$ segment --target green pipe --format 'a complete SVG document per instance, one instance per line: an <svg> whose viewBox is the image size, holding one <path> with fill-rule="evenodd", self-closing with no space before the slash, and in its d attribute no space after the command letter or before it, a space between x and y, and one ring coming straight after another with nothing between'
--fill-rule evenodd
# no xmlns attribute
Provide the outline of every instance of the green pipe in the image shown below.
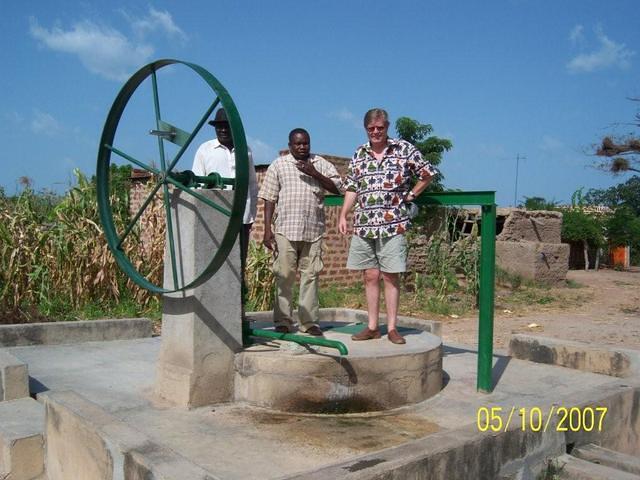
<svg viewBox="0 0 640 480"><path fill-rule="evenodd" d="M342 342L323 338L306 336L301 335L280 333L270 330L254 329L248 328L248 335L250 336L268 338L293 342L304 345L306 344L310 344L328 347L337 349L341 355L348 355L348 351L346 347Z"/></svg>
<svg viewBox="0 0 640 480"><path fill-rule="evenodd" d="M221 188L225 185L235 185L235 178L221 177L218 173L213 173L206 176L195 176L196 181L203 184L207 187L214 188Z"/></svg>
<svg viewBox="0 0 640 480"><path fill-rule="evenodd" d="M496 204L482 205L481 231L480 275L479 292L479 317L477 383L477 390L488 393L492 392L492 368L493 346L495 262Z"/></svg>
<svg viewBox="0 0 640 480"><path fill-rule="evenodd" d="M235 185L235 178L229 178L220 176L218 173L211 173L206 176L196 176L192 170L186 170L181 172L171 172L169 175L172 179L185 186L191 188L199 186L199 184L203 184L207 188L222 188L226 185Z"/></svg>

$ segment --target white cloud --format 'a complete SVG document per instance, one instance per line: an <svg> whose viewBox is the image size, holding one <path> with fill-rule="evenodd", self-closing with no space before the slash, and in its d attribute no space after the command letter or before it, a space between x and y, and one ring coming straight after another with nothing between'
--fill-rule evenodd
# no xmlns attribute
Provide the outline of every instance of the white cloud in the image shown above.
<svg viewBox="0 0 640 480"><path fill-rule="evenodd" d="M329 113L328 117L337 119L346 123L348 123L358 129L362 128L362 121L352 112L345 107L343 107L338 110Z"/></svg>
<svg viewBox="0 0 640 480"><path fill-rule="evenodd" d="M149 33L159 31L166 34L170 37L177 38L183 41L187 39L186 33L175 23L171 14L167 10L161 11L149 6L149 12L147 16L142 18L135 18L124 11L121 12L130 23L137 35L144 38Z"/></svg>
<svg viewBox="0 0 640 480"><path fill-rule="evenodd" d="M577 25L575 26L574 26L570 33L569 38L572 44L576 44L584 42L584 27L581 25Z"/></svg>
<svg viewBox="0 0 640 480"><path fill-rule="evenodd" d="M153 46L144 43L134 44L127 37L117 30L106 26L101 26L87 20L76 23L67 31L57 26L50 29L41 27L36 20L32 18L30 28L31 35L52 50L76 55L88 70L109 79L120 81L127 79L131 72L146 62L153 53Z"/></svg>
<svg viewBox="0 0 640 480"><path fill-rule="evenodd" d="M542 141L539 147L542 151L549 152L556 151L564 148L564 143L553 136L547 135L542 136Z"/></svg>
<svg viewBox="0 0 640 480"><path fill-rule="evenodd" d="M270 163L276 158L278 154L278 150L272 146L263 141L259 139L247 136L247 141L252 151L253 160L255 165L266 164Z"/></svg>
<svg viewBox="0 0 640 480"><path fill-rule="evenodd" d="M146 38L152 34L160 34L165 37L186 41L187 35L174 21L170 13L165 10L159 10L149 7L148 15L137 19L123 11L121 12L136 35L133 40L120 31L110 26L96 23L86 19L75 23L68 30L56 25L50 28L41 27L35 18L30 19L30 34L44 46L54 51L75 55L88 70L105 78L118 81L126 80L132 72L149 61L154 52L154 47Z"/></svg>
<svg viewBox="0 0 640 480"><path fill-rule="evenodd" d="M63 130L62 124L50 114L42 111L36 110L30 123L30 127L33 132L37 134L43 134L49 136L54 136Z"/></svg>
<svg viewBox="0 0 640 480"><path fill-rule="evenodd" d="M631 64L630 59L636 52L627 48L624 43L617 43L606 36L599 26L595 31L598 47L593 51L589 53L582 53L571 59L567 65L567 69L573 73L590 72L615 67L622 69L628 68Z"/></svg>

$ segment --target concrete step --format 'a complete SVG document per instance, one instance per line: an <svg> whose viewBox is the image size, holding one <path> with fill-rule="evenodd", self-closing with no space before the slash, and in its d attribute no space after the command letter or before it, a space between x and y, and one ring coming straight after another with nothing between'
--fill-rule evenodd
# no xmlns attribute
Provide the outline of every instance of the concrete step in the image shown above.
<svg viewBox="0 0 640 480"><path fill-rule="evenodd" d="M613 468L580 459L571 455L566 454L557 458L557 464L560 469L559 478L569 480L640 480L640 476Z"/></svg>
<svg viewBox="0 0 640 480"><path fill-rule="evenodd" d="M572 455L584 460L594 463L603 465L637 475L640 475L640 458L607 449L594 444L591 444L575 448L571 452Z"/></svg>
<svg viewBox="0 0 640 480"><path fill-rule="evenodd" d="M0 350L0 401L4 401L13 400L29 396L28 379L28 368L26 364L14 356L4 350Z"/></svg>
<svg viewBox="0 0 640 480"><path fill-rule="evenodd" d="M43 405L32 398L28 397L0 403L0 473L0 477L12 480L31 480L42 478L44 470L44 441L45 409Z"/></svg>
<svg viewBox="0 0 640 480"><path fill-rule="evenodd" d="M106 480L117 479L138 480L143 479L166 480L216 480L217 478L199 466L172 450L154 442L141 432L132 428L125 422L115 417L98 405L72 391L50 391L43 395L46 412L45 416L47 444L46 467L46 475L49 480L90 480L97 479Z"/></svg>

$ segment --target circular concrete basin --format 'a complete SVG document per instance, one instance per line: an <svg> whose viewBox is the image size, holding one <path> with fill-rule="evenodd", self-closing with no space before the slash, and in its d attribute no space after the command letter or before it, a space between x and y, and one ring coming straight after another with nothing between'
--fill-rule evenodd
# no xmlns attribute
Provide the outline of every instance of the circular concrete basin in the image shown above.
<svg viewBox="0 0 640 480"><path fill-rule="evenodd" d="M235 356L235 400L279 411L332 414L380 411L418 403L438 393L442 387L442 342L440 337L420 330L404 328L399 329L407 341L404 345L393 345L384 334L381 339L355 342L351 340L352 333L363 327L321 324L327 339L342 341L350 353L342 357L335 349L313 346L305 346L283 341L266 341L249 347Z"/></svg>

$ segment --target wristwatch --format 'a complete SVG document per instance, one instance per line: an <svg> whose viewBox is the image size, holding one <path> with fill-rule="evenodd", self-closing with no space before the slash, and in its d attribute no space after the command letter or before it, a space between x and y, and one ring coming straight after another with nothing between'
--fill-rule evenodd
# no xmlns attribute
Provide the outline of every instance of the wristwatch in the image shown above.
<svg viewBox="0 0 640 480"><path fill-rule="evenodd" d="M415 200L416 196L413 191L409 191L406 197L404 198L408 201L412 201ZM409 199L409 196L411 196L411 199Z"/></svg>

